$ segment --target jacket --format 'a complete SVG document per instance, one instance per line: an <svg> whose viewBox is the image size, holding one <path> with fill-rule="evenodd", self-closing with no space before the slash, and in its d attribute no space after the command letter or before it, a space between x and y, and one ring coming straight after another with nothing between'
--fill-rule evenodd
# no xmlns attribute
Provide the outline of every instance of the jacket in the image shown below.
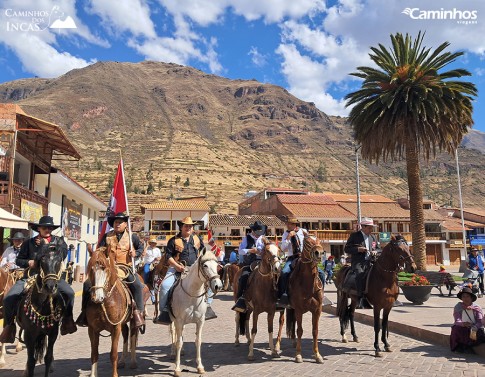
<svg viewBox="0 0 485 377"><path fill-rule="evenodd" d="M362 253L358 252L358 247L367 247L364 241L364 235L360 230L351 234L348 239L345 246L344 250L347 254L351 255L351 266L354 267L361 264L365 262L366 258L366 253ZM371 250L374 251L378 249L378 244L375 237L370 233L369 238L371 246Z"/></svg>

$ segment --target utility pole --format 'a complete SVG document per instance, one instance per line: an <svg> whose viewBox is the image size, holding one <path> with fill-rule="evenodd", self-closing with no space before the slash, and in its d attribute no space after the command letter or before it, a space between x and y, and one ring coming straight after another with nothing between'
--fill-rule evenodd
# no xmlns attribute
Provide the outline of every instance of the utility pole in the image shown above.
<svg viewBox="0 0 485 377"><path fill-rule="evenodd" d="M355 147L356 163L356 184L357 204L357 230L361 229L360 228L361 214L361 205L360 190L360 186L359 165L359 151L361 147L360 145Z"/></svg>
<svg viewBox="0 0 485 377"><path fill-rule="evenodd" d="M458 186L459 200L460 206L461 220L463 241L463 246L465 258L466 258L467 253L466 242L466 234L464 220L463 205L462 194L461 183L459 166L458 151L458 147L455 151L456 164L457 172ZM465 270L465 263L460 262L460 268L459 272L464 272Z"/></svg>

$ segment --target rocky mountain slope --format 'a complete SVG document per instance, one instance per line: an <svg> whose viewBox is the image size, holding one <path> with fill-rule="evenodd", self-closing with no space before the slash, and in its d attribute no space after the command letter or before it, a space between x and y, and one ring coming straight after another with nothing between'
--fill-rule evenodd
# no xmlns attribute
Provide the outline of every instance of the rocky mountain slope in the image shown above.
<svg viewBox="0 0 485 377"><path fill-rule="evenodd" d="M130 212L139 213L138 205L172 197L205 195L213 210L234 214L245 192L266 187L306 188L311 191L326 191L355 193L355 158L350 130L345 118L327 116L310 103L299 100L280 87L255 81L231 80L202 72L193 68L157 62L127 63L101 62L82 69L74 70L56 79L26 79L0 84L0 101L17 103L29 114L61 125L84 158L78 163L71 163L61 167L82 184L105 199L109 196L108 187L118 163L121 149L125 164L125 174L129 190ZM361 192L378 193L394 198L407 195L405 164L399 163L372 165L361 160ZM423 167L425 193L440 204L458 204L455 159L447 155L441 155ZM485 154L473 149L462 149L460 155L463 191L466 205L484 205L485 184L481 175L485 161ZM473 135L471 146L483 150L483 142L475 142L484 135L479 132Z"/></svg>

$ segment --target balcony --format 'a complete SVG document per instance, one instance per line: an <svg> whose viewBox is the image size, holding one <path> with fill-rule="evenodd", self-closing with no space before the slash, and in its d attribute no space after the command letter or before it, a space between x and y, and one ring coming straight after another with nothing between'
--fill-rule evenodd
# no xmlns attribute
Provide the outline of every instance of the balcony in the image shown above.
<svg viewBox="0 0 485 377"><path fill-rule="evenodd" d="M38 204L42 206L42 211L43 215L48 215L48 204L49 202L47 198L39 194L20 185L14 183L12 186L12 203L14 206L14 214L21 216L21 203L22 199Z"/></svg>

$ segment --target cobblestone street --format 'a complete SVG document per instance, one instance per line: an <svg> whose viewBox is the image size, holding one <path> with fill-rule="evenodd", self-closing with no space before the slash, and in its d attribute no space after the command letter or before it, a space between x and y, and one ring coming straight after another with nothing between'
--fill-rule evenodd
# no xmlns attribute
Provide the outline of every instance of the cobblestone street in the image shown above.
<svg viewBox="0 0 485 377"><path fill-rule="evenodd" d="M283 339L281 357L275 359L271 358L267 343L266 315L260 316L255 348L255 361L251 362L247 360L248 347L245 343L238 347L234 346L234 315L230 309L232 293L222 292L216 296L213 306L219 318L206 322L203 333L202 359L208 376L318 376L322 375L341 376L485 376L484 360L472 355L452 354L448 348L432 345L414 339L390 333L390 341L395 352L387 353L380 359L374 357L373 342L373 329L369 326L357 323L356 328L361 343L339 343L338 319L324 312L320 320L319 335L320 353L325 357L324 364L316 364L311 356L311 339L310 314L305 314L304 319L303 350L304 364L298 364L293 361L294 351L289 340ZM140 336L138 350L138 368L134 370L128 369L120 370L120 376L162 376L173 375L174 364L169 355L170 351L168 326L155 325L149 319L146 334ZM76 334L59 338L55 346L55 359L53 376L69 377L74 376L90 376L90 345L86 328L80 328ZM187 325L185 337L185 354L182 358L183 376L197 376L195 365L194 325ZM14 348L9 345L6 357L7 364L0 369L0 377L18 377L22 375L26 359L26 350L14 355ZM109 358L109 338L101 338L100 351L99 376L111 376L111 369ZM35 376L41 376L44 372L44 365L37 365ZM75 314L79 312L80 299L77 298ZM149 312L154 308L150 304Z"/></svg>

